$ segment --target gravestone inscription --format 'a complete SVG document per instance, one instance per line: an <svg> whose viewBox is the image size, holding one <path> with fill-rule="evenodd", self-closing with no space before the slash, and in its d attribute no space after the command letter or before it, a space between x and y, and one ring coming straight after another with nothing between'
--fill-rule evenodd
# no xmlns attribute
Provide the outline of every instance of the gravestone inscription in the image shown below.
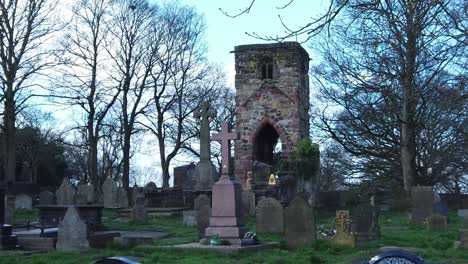
<svg viewBox="0 0 468 264"><path fill-rule="evenodd" d="M331 238L331 242L338 245L344 245L346 246L355 247L355 239L352 233L351 232L351 221L350 217L349 212L348 210L337 210L336 213L335 224L336 222L336 231L335 235Z"/></svg>

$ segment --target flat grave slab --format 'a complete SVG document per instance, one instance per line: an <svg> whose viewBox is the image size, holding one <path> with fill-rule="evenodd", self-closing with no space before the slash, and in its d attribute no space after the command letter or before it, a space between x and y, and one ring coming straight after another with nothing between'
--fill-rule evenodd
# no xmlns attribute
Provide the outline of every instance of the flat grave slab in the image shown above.
<svg viewBox="0 0 468 264"><path fill-rule="evenodd" d="M178 216L182 215L182 212L189 209L190 208L184 207L172 207L166 208L160 207L162 208L152 207L147 207L146 209L149 218L160 217L165 217ZM118 210L118 214L121 216L125 216L129 218L130 217L132 213L132 209L130 208L128 209L122 209Z"/></svg>
<svg viewBox="0 0 468 264"><path fill-rule="evenodd" d="M115 242L124 246L131 246L153 242L154 240L158 240L164 238L168 236L168 234L163 232L140 231L118 231L120 234L120 236L114 238L114 242Z"/></svg>
<svg viewBox="0 0 468 264"><path fill-rule="evenodd" d="M41 236L41 229L29 229L31 230L26 230L14 232L14 234L18 236L19 237L37 237ZM57 237L58 232L58 228L45 228L42 235L44 237Z"/></svg>
<svg viewBox="0 0 468 264"><path fill-rule="evenodd" d="M175 245L161 246L154 246L155 249L166 249L189 250L199 250L216 252L224 254L229 254L241 252L255 252L260 250L269 249L273 248L280 244L277 242L267 242L249 246L225 245L227 246L215 246L205 245L195 242L196 243L179 244Z"/></svg>

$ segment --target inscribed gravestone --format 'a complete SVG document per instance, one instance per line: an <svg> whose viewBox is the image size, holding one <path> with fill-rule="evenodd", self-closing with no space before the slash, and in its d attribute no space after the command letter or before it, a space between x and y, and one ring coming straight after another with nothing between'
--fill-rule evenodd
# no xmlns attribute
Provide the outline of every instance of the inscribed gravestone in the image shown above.
<svg viewBox="0 0 468 264"><path fill-rule="evenodd" d="M256 209L255 206L255 193L252 191L242 191L242 201L244 210L244 214L247 215L254 216L255 214Z"/></svg>
<svg viewBox="0 0 468 264"><path fill-rule="evenodd" d="M103 196L104 207L107 208L114 208L118 207L117 200L117 188L118 188L116 183L113 179L109 177L104 182L102 186Z"/></svg>
<svg viewBox="0 0 468 264"><path fill-rule="evenodd" d="M308 204L305 199L299 196L296 196L289 206L285 210L285 223L286 243L289 248L295 248L305 246L310 246L314 244L316 239L315 232L315 228L314 213L312 208Z"/></svg>
<svg viewBox="0 0 468 264"><path fill-rule="evenodd" d="M257 233L266 233L279 234L283 233L284 229L284 217L283 208L280 202L273 198L266 198L259 201L256 210L256 229Z"/></svg>
<svg viewBox="0 0 468 264"><path fill-rule="evenodd" d="M338 245L343 245L353 247L355 246L355 239L351 232L351 222L349 214L349 211L345 210L337 210L336 213L336 234L331 238L331 242Z"/></svg>
<svg viewBox="0 0 468 264"><path fill-rule="evenodd" d="M198 210L201 206L206 205L210 206L211 208L211 203L210 199L207 195L203 194L199 195L194 199L194 210Z"/></svg>
<svg viewBox="0 0 468 264"><path fill-rule="evenodd" d="M15 200L15 209L32 209L32 199L29 195L22 193L18 195L16 195Z"/></svg>
<svg viewBox="0 0 468 264"><path fill-rule="evenodd" d="M198 237L201 238L205 237L205 231L208 226L209 226L210 222L211 212L211 208L210 206L205 204L206 205L202 205L196 210L197 214L197 223Z"/></svg>
<svg viewBox="0 0 468 264"><path fill-rule="evenodd" d="M62 183L56 192L57 204L60 205L74 205L75 199L75 188L69 183L69 179L65 177Z"/></svg>
<svg viewBox="0 0 468 264"><path fill-rule="evenodd" d="M447 229L447 217L443 215L435 214L430 216L427 219L427 226L428 230L433 231L446 231Z"/></svg>
<svg viewBox="0 0 468 264"><path fill-rule="evenodd" d="M85 205L92 204L94 201L94 190L92 185L80 184L78 186L75 198L75 203L78 205Z"/></svg>
<svg viewBox="0 0 468 264"><path fill-rule="evenodd" d="M418 225L423 224L427 217L431 215L433 211L433 190L432 186L416 186L412 187L411 194L412 205L412 209L411 222Z"/></svg>
<svg viewBox="0 0 468 264"><path fill-rule="evenodd" d="M87 238L88 236L86 222L82 221L79 215L75 206L70 206L67 211L63 220L60 224L58 228L58 238L56 248L61 251L69 251L78 250L89 247L89 242Z"/></svg>
<svg viewBox="0 0 468 264"><path fill-rule="evenodd" d="M41 191L39 195L39 204L42 205L54 205L55 203L54 198L54 194L50 191Z"/></svg>
<svg viewBox="0 0 468 264"><path fill-rule="evenodd" d="M134 222L138 222L143 223L147 221L148 214L145 205L145 198L144 193L141 191L135 194L135 199L133 208L132 213L132 219Z"/></svg>

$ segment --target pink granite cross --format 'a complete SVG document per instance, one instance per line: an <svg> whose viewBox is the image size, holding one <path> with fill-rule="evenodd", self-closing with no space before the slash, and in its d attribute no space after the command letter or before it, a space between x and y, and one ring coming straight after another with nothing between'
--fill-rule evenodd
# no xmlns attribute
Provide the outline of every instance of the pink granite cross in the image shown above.
<svg viewBox="0 0 468 264"><path fill-rule="evenodd" d="M234 132L229 132L228 126L227 122L223 122L222 125L221 132L216 134L212 134L212 139L221 142L222 158L222 175L229 175L230 171L230 141L239 139L239 134Z"/></svg>

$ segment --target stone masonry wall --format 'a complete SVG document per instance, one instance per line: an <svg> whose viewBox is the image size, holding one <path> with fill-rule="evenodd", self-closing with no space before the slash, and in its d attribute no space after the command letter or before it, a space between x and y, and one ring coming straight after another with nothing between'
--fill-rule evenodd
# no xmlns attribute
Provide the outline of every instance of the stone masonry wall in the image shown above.
<svg viewBox="0 0 468 264"><path fill-rule="evenodd" d="M235 145L235 175L244 187L248 171L252 171L254 156L253 151L256 135L266 123L272 125L278 133L282 143L283 157L288 157L299 140L309 135L309 84L308 79L309 57L306 51L296 42L284 42L286 43L264 44L235 46L235 63L236 75L235 79L236 93L236 131L240 133L240 138ZM273 64L273 79L262 79L262 66L266 63Z"/></svg>

